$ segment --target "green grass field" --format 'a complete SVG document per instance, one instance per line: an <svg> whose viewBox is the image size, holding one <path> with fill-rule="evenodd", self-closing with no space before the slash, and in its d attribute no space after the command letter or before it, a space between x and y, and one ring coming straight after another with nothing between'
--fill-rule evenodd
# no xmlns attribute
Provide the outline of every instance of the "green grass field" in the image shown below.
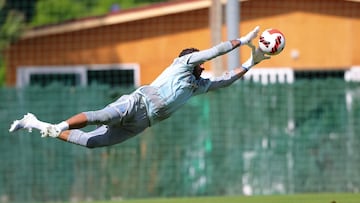
<svg viewBox="0 0 360 203"><path fill-rule="evenodd" d="M334 193L330 194L313 194L291 195L277 195L265 196L267 195L259 196L253 196L249 197L245 196L227 197L208 197L186 198L174 198L144 199L124 200L118 201L96 202L97 203L360 203L360 194L341 194Z"/></svg>

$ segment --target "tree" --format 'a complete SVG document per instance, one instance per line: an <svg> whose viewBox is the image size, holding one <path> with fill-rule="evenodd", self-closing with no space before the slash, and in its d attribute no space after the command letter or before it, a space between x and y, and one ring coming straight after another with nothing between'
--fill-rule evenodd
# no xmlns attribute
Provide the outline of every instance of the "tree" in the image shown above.
<svg viewBox="0 0 360 203"><path fill-rule="evenodd" d="M25 17L22 12L20 12L17 10L13 9L8 5L7 5L5 0L0 0L0 34L0 53L1 51L0 58L0 85L1 87L4 83L5 77L5 67L4 58L2 53L7 46L12 42L16 40L19 37L21 32L24 27L25 23Z"/></svg>
<svg viewBox="0 0 360 203"><path fill-rule="evenodd" d="M157 2L166 1L164 0L60 0L38 0L36 4L36 13L31 24L34 26L38 26L48 24L55 24L64 21L83 17L92 16L102 15L112 11L112 10L125 9Z"/></svg>

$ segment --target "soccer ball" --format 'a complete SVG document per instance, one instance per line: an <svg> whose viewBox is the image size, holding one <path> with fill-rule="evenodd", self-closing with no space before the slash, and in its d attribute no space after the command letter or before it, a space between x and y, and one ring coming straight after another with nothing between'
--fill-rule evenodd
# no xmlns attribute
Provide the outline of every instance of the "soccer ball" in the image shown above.
<svg viewBox="0 0 360 203"><path fill-rule="evenodd" d="M270 29L266 29L260 36L258 44L259 44L259 48L265 53L269 55L276 55L278 54L284 49L285 45L285 37L279 30L271 28Z"/></svg>

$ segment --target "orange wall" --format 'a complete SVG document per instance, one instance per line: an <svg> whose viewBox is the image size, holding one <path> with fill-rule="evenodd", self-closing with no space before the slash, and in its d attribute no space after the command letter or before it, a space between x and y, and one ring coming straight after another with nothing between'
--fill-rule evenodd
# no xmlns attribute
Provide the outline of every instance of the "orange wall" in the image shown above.
<svg viewBox="0 0 360 203"><path fill-rule="evenodd" d="M23 66L97 64L122 63L139 63L141 70L141 84L149 84L163 69L167 67L183 48L194 47L205 49L211 47L208 17L208 9L198 10L115 25L69 33L21 40L11 46L7 53L7 81L10 86L16 83L16 67ZM280 0L254 0L242 2L241 10L241 24L240 28L241 34L245 34L255 26L260 25L262 29L272 27L280 29L286 36L286 46L284 52L258 65L258 67L291 67L295 69L346 69L353 65L360 65L359 47L360 41L360 4L341 0L324 0L304 1L290 0L286 1ZM241 51L241 62L249 56L249 49L245 46ZM297 50L300 58L294 59L290 55ZM222 31L224 40L226 40L226 30L225 24ZM210 64L206 64L206 68L210 70Z"/></svg>
<svg viewBox="0 0 360 203"><path fill-rule="evenodd" d="M280 66L303 70L312 69L339 69L348 68L353 65L360 65L360 57L354 53L359 53L359 46L360 26L360 3L338 0L319 0L309 1L289 0L285 1L279 0L274 0L270 1L249 1L244 3L245 8L242 8L242 30L249 30L252 25L258 24L264 29L270 27L278 28L283 32L286 38L286 47L282 54L274 57L270 60L258 65L260 67L276 67ZM300 56L296 59L292 58L291 54L297 51ZM254 15L255 9L257 13L261 13L261 16ZM256 4L262 4L260 8Z"/></svg>

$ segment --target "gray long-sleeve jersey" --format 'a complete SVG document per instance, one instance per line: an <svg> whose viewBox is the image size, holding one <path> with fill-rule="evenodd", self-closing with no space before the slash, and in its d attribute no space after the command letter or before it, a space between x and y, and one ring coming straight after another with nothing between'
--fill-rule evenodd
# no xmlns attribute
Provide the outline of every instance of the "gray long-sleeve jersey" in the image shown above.
<svg viewBox="0 0 360 203"><path fill-rule="evenodd" d="M219 56L227 53L234 49L230 41L227 41L219 44L209 49L185 55L174 59L173 63L168 67L148 86L140 87L137 91L144 96L151 125L170 116L174 112L187 102L192 96L200 94L223 87L228 86L238 79L233 71L227 72L222 76L211 79L203 79L205 78L196 79L193 74L193 70L195 66Z"/></svg>

